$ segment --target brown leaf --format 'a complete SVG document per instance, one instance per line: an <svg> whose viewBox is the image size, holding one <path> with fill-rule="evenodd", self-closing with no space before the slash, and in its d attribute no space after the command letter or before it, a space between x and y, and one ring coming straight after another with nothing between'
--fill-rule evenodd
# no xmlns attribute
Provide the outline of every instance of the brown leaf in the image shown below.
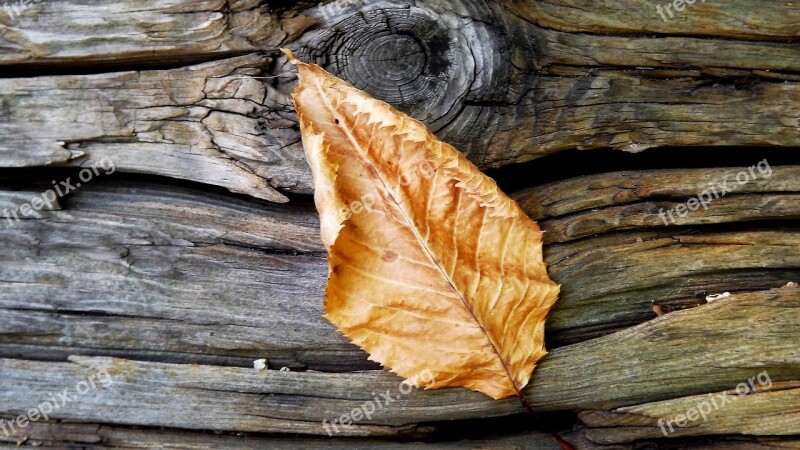
<svg viewBox="0 0 800 450"><path fill-rule="evenodd" d="M430 370L435 381L426 387L465 386L498 399L520 393L530 378L537 361L544 356L544 321L560 290L548 277L542 257L542 234L537 225L486 176L453 147L437 139L424 125L313 65L301 63L286 53L297 66L300 83L293 97L300 122L304 147L313 173L316 204L321 217L322 239L329 252L330 269L325 304L327 318L374 360L413 382L420 373Z"/></svg>

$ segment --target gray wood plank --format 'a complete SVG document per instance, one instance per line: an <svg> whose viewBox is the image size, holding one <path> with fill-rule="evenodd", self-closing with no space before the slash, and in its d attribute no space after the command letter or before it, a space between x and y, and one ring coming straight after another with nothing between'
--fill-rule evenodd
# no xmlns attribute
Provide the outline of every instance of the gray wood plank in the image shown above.
<svg viewBox="0 0 800 450"><path fill-rule="evenodd" d="M72 399L53 411L52 417L76 421L164 426L177 428L327 434L322 420L332 421L386 392L395 399L376 409L370 420L356 423L349 429L340 426L341 435L393 435L414 430L414 423L505 415L524 411L516 398L494 401L479 393L457 388L428 391L411 389L407 395L401 394L400 378L381 370L339 374L182 365L125 360L112 358L75 356L65 363L0 359L0 370L5 375L0 381L0 413L6 416L24 413L49 398L49 393L68 389ZM731 388L760 370L768 370L774 383L800 377L800 356L795 337L800 330L800 289L784 289L738 295L687 311L675 312L644 324L611 335L552 351L542 362L525 392L533 406L540 411L606 409ZM78 396L80 382L94 374L97 386Z"/></svg>

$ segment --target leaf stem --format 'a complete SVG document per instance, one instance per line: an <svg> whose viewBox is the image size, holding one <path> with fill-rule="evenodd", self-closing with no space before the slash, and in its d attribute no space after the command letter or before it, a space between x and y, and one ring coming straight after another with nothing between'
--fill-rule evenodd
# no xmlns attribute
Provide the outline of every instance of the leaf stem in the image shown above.
<svg viewBox="0 0 800 450"><path fill-rule="evenodd" d="M535 420L540 421L539 415L535 412L530 404L527 399L522 392L518 390L517 395L520 400L522 404L528 412ZM547 432L556 440L563 450L576 450L573 446L564 440L557 432L551 430Z"/></svg>

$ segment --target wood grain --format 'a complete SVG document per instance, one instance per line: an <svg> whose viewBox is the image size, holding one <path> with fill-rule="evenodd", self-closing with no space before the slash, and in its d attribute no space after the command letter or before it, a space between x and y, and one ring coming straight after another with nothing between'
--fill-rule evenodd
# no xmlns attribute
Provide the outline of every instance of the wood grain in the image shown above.
<svg viewBox="0 0 800 450"><path fill-rule="evenodd" d="M384 370L342 374L269 370L145 362L110 358L71 357L69 362L61 363L0 359L0 369L5 375L0 382L0 413L7 416L22 413L25 404L34 406L48 397L47 393L73 389L92 374L107 371L113 381L78 396L52 413L53 417L76 421L165 426L182 428L327 434L321 420L333 420L387 390L398 399L377 410L369 422L354 424L351 429L341 428L341 435L394 435L415 430L413 423L504 415L523 411L517 399L494 401L479 393L457 388L399 394L400 379ZM570 409L608 409L728 388L753 375L753 367L767 369L774 382L800 377L800 358L794 337L800 330L800 289L782 289L730 297L689 311L677 312L619 333L552 351L534 374L534 381L524 392L539 411ZM685 340L693 345L692 353L673 343Z"/></svg>
<svg viewBox="0 0 800 450"><path fill-rule="evenodd" d="M160 428L129 427L103 424L36 422L24 430L8 437L0 434L0 448L18 448L16 443L43 448L59 448L78 445L82 448L95 449L112 447L130 449L165 446L187 449L250 449L254 448L295 449L350 449L363 450L375 448L397 450L411 447L427 449L487 449L515 450L529 448L548 450L562 449L549 434L532 431L480 438L470 438L441 441L408 440L399 442L375 438L340 438L332 439L328 437L267 435L254 433L216 433ZM689 446L716 449L755 450L768 450L778 448L796 448L798 441L794 438L735 436L672 439L668 442L642 441L647 444L658 445L666 449L685 448ZM585 437L585 429L560 433L563 438L577 449L608 448L594 443ZM615 450L635 450L641 443L629 444L613 444Z"/></svg>
<svg viewBox="0 0 800 450"><path fill-rule="evenodd" d="M9 437L0 434L0 448L15 448L18 441L30 446L49 448L79 445L83 448L122 448L126 449L164 447L187 449L234 449L249 450L255 448L265 448L283 450L308 449L346 449L365 450L370 449L399 450L411 447L429 449L484 449L488 447L495 449L510 450L532 447L545 450L557 450L562 449L549 434L540 432L528 432L482 438L432 442L414 439L404 442L396 442L374 438L332 438L328 437L267 435L251 433L216 433L160 428L127 427L102 424L37 422Z"/></svg>
<svg viewBox="0 0 800 450"><path fill-rule="evenodd" d="M526 19L546 27L593 33L660 33L680 35L696 35L767 40L797 39L798 35L796 24L800 18L800 9L796 4L773 2L766 0L749 1L735 0L724 3L703 2L692 5L684 4L685 11L672 10L675 18L666 13L667 21L656 11L656 5L666 6L667 2L651 2L644 0L615 0L593 5L594 9L579 0L559 0L542 3L523 0L499 0L502 4ZM757 8L757 15L751 12Z"/></svg>
<svg viewBox="0 0 800 450"><path fill-rule="evenodd" d="M223 0L146 0L134 2L123 2L66 0L53 2L32 2L12 18L5 10L0 17L0 65L32 66L41 70L57 66L96 67L136 64L141 66L182 64L253 52L261 45L279 43L286 35L268 6L252 0L230 2Z"/></svg>
<svg viewBox="0 0 800 450"><path fill-rule="evenodd" d="M4 337L0 356L26 355L61 360L72 354L127 356L162 361L250 366L255 358L269 358L272 366L342 371L375 367L360 350L350 345L324 320L321 302L327 267L313 207L282 207L174 186L99 179L70 194L68 210L39 212L41 217L22 221L12 227L4 219L0 233L5 244L0 257L0 310L0 324ZM632 232L545 246L545 257L553 278L563 285L562 295L547 323L550 346L582 341L651 319L653 303L683 307L704 303L705 294L770 289L800 279L796 233L767 231L704 233L692 230ZM16 203L29 198L15 193L0 196Z"/></svg>
<svg viewBox="0 0 800 450"><path fill-rule="evenodd" d="M276 48L285 46L428 124L439 136L465 152L480 167L497 167L571 149L613 148L631 152L666 146L796 146L800 121L800 80L791 74L799 70L800 47L785 40L782 30L790 29L797 14L792 6L779 16L771 3L760 6L759 20L770 16L769 27L729 20L741 33L717 39L678 36L686 22L671 20L659 37L596 35L585 30L603 31L587 17L607 17L607 9L578 9L570 2L523 7L523 2L496 3L479 0L362 3L355 1L272 9L248 0L229 7L222 1L197 0L192 7L169 0L152 0L117 11L109 21L100 1L91 9L76 1L59 2L57 12L44 1L7 24L6 38L14 40L0 62L6 66L92 64L143 65L140 47L148 45L151 62L177 64L212 58L216 61L194 68L34 78L9 78L0 82L0 132L13 137L0 146L0 166L9 167L81 163L108 153L121 158L121 170L205 182L259 198L286 200L274 190L310 194L310 177L302 155L294 115L286 100L293 74ZM74 17L80 25L102 21L106 27L74 26L69 45L32 41L37 29L65 17ZM618 2L608 7L642 15L654 5ZM572 32L541 25L552 21L588 24ZM686 17L710 17L718 11L703 4ZM261 50L265 53L226 60L218 58ZM176 168L183 158L196 161L191 169ZM101 49L117 41L120 49L111 54ZM206 79L216 77L204 93Z"/></svg>
<svg viewBox="0 0 800 450"><path fill-rule="evenodd" d="M520 191L513 196L530 217L538 221L546 231L545 242L563 242L620 230L781 220L791 221L800 217L800 166L771 166L765 158L746 167L686 169L616 172L572 178ZM676 208L693 199L697 199L691 211L687 205L680 215ZM753 167L753 176L748 172ZM701 195L704 203L699 203Z"/></svg>
<svg viewBox="0 0 800 450"><path fill-rule="evenodd" d="M585 434L588 439L598 444L617 444L652 438L736 434L765 436L794 435L800 434L800 414L797 410L800 382L772 383L766 370L755 369L749 377L737 384L737 389L722 392L692 396L605 411L589 411L581 413L580 418L589 428ZM755 393L744 394L752 378ZM685 419L688 413L693 419ZM675 422L676 418L683 426ZM743 382L745 387L739 387Z"/></svg>
<svg viewBox="0 0 800 450"><path fill-rule="evenodd" d="M13 17L0 7L0 210L13 210L81 169L109 157L117 168L18 222L0 219L0 418L11 419L105 366L114 374L114 385L77 398L45 421L7 438L0 430L0 446L24 443L48 447L331 448L556 448L552 437L527 430L498 438L483 419L523 412L518 401L493 402L465 389L411 393L331 440L323 425L399 384L397 377L382 371L320 316L327 266L310 197L311 181L288 98L295 76L277 48L285 46L421 120L482 168L497 168L573 150L615 149L636 154L655 147L696 147L692 164L637 155L641 169L567 178L539 186L540 166L530 164L529 188L514 195L546 231L545 258L563 293L547 323L548 354L525 393L538 411L580 413L581 424L563 436L578 448L797 448L798 335L800 330L798 289L776 288L800 281L799 163L793 156L800 141L800 6L795 2L754 1L696 2L664 21L656 8L672 1L366 0L304 1L146 0L124 3L101 0L39 1ZM684 204L709 184L744 169L732 167L727 152L761 154L754 146L782 152L771 177L752 180L709 206L665 224L658 214ZM738 400L709 420L662 438L657 419L683 413L700 399L727 389L766 369L776 388ZM547 158L585 165L582 152ZM470 437L456 442L441 433L470 429ZM268 359L268 370L253 370L254 359ZM708 303L706 296L726 292L734 295Z"/></svg>
<svg viewBox="0 0 800 450"><path fill-rule="evenodd" d="M270 136L262 136L259 132L267 121L277 126L290 126L278 116L267 111L267 105L276 101L262 82L251 78L260 74L269 60L256 54L228 60L164 72L125 72L108 75L47 77L18 79L0 79L0 102L3 119L0 123L0 133L8 137L0 142L0 165L7 167L23 167L53 165L88 167L94 162L109 158L118 171L160 175L226 187L232 191L281 203L288 200L268 183L273 176L290 180L304 179L305 171L291 169L305 163L299 154L286 153L278 129ZM277 183L285 188L294 181Z"/></svg>

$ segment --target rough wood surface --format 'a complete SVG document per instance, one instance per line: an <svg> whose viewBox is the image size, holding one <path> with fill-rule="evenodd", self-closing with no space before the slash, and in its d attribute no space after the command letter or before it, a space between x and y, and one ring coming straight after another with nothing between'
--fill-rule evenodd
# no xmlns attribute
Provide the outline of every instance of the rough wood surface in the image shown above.
<svg viewBox="0 0 800 450"><path fill-rule="evenodd" d="M754 382L757 392L739 396L736 389L711 395L699 395L629 407L620 408L609 411L587 411L580 415L582 421L590 428L585 434L588 439L599 444L614 444L630 442L643 439L664 437L669 434L675 437L736 434L751 435L800 435L800 412L796 409L800 401L800 382L761 384ZM674 417L685 416L694 408L693 420L682 419L683 427L674 423ZM768 373L757 368L749 378L755 377L759 373ZM705 415L700 415L698 407L705 404L702 408ZM748 387L748 380L740 381Z"/></svg>
<svg viewBox="0 0 800 450"><path fill-rule="evenodd" d="M11 17L4 11L0 25L0 64L14 66L32 66L42 71L54 66L99 67L106 65L118 66L122 64L157 65L172 65L235 55L254 51L261 45L277 44L285 37L277 18L270 14L269 7L253 0L231 2L224 0L147 0L132 2L122 2L67 0L52 2L31 2L29 7Z"/></svg>
<svg viewBox="0 0 800 450"><path fill-rule="evenodd" d="M375 368L360 351L343 340L321 317L320 299L326 267L317 233L317 219L310 205L283 206L153 183L147 185L119 178L93 181L39 216L0 230L4 244L0 272L3 276L0 355L9 358L64 360L71 354L104 355L178 363L204 363L201 370L231 376L221 365L250 366L255 358L269 358L272 370L282 367L337 371ZM578 341L652 318L651 302L697 305L706 293L776 287L798 279L797 238L785 231L699 232L692 230L631 231L549 244L545 250L554 277L568 287L549 323L549 335L557 342ZM764 368L795 361L796 354L777 351L761 359L760 349L786 338L794 346L792 327L800 323L796 314L775 308L784 301L757 306L767 313L753 318L741 300L723 314L701 312L708 306L666 316L687 327L679 334L665 337L665 328L654 329L650 343L638 334L626 340L624 332L556 350L537 373L546 377L535 384L545 390L564 388L562 379L576 379L567 390L545 399L541 409L609 408L730 387L737 376L721 377L719 368L746 340L752 354L737 354L733 360ZM671 374L681 382L665 382L662 391L641 393L607 389L611 382L640 386L651 373ZM597 184L613 187L584 198L587 203L549 212L567 215L608 202L618 176ZM520 412L518 405L475 407L456 401L462 418ZM320 425L251 422L243 430L321 432ZM425 430L419 426L373 423L359 434L391 435ZM3 192L4 208L26 201L49 185L45 182L26 191ZM700 336L714 343L683 360L680 346L667 356L664 348L686 339L696 350ZM724 384L712 386L687 384L685 370L700 363L714 368L691 378ZM563 181L563 195L551 184L541 188L568 206L575 181ZM155 424L167 420L148 409L140 418L126 416L120 423ZM378 389L369 381L356 385L349 373L338 379L357 390ZM680 190L681 183L695 179L691 174L670 187L676 195L691 194L695 184ZM727 330L725 336L696 331L707 315L720 321L704 323L710 330ZM444 408L439 416L413 419L421 422L456 417L456 413ZM594 364L600 354L617 355L617 366L603 360ZM237 429L240 418L235 415L219 429ZM176 365L174 379L182 379L191 367ZM134 411L148 402L135 396L128 404ZM791 189L777 167L773 180ZM796 372L777 369L787 380L800 377ZM73 420L108 421L101 417L82 417L84 409ZM668 362L666 367L653 366L649 356ZM770 188L767 184L751 187L753 195ZM200 424L181 422L171 426L203 428ZM119 408L128 393L109 402ZM694 323L679 316L696 311ZM752 336L753 319L763 335ZM18 397L0 404L23 405ZM131 390L151 392L151 386L137 386ZM747 370L731 367L740 379ZM621 405L591 402L626 400ZM244 395L244 405L258 405ZM527 190L523 196L536 197L535 190ZM647 361L635 362L635 355L643 355ZM588 370L576 377L576 366ZM609 380L582 384L581 380ZM712 354L723 359L709 361Z"/></svg>
<svg viewBox="0 0 800 450"><path fill-rule="evenodd" d="M342 430L342 435L389 435L420 430L415 423L505 415L524 411L516 399L494 401L478 393L456 388L433 391L414 390L409 395L399 395L399 378L384 371L337 374L169 364L94 357L71 357L68 364L9 359L0 360L4 376L0 383L0 414L13 415L26 412L25 405L35 406L51 392L60 392L105 369L114 382L73 398L51 416L68 420L205 429L326 434L322 420L333 420L387 390L398 400L375 412L371 421ZM753 367L767 369L773 382L800 378L800 356L795 337L800 331L800 289L784 289L738 295L687 311L676 312L647 323L608 336L553 350L534 374L534 381L525 391L531 403L540 411L562 410L607 409L728 388L753 375ZM686 352L679 343L690 341L694 351Z"/></svg>
<svg viewBox="0 0 800 450"><path fill-rule="evenodd" d="M739 40L677 37L685 22L672 20L659 38L571 33L540 26L558 11L566 22L573 19L574 5L528 8L474 0L409 2L337 2L288 11L248 2L196 1L195 8L170 0L150 0L117 11L110 22L100 0L93 8L74 1L59 2L57 12L40 3L4 26L8 49L0 65L91 63L141 63L141 47L147 44L152 61L176 62L219 57L262 49L266 55L217 61L194 69L0 80L1 132L14 137L0 145L0 166L11 167L51 164L79 164L108 153L122 158L120 170L202 181L261 198L282 201L268 186L291 192L311 193L294 118L285 96L292 74L276 47L291 46L302 57L321 64L360 87L425 121L439 136L466 152L480 167L494 167L532 159L567 149L609 147L635 152L656 146L747 145L796 145L800 118L800 88L791 73L799 70L800 45L760 40L765 29L741 22ZM79 23L68 46L47 41L60 35L55 31L38 43L36 29L71 16ZM796 7L770 22L771 28L788 30L796 19ZM686 16L699 17L713 13L704 5ZM653 8L634 2L629 7L640 14ZM122 46L111 55L104 50L110 41ZM175 167L184 159L196 161L191 169ZM589 10L578 15L606 15L606 10ZM769 16L775 9L766 3L760 11ZM603 31L584 19L586 30ZM88 27L103 17L104 28Z"/></svg>
<svg viewBox="0 0 800 450"><path fill-rule="evenodd" d="M0 260L4 289L0 290L0 322L5 338L0 354L9 358L25 354L50 359L62 359L71 354L135 355L147 359L249 366L255 358L268 357L274 366L331 370L373 368L361 351L347 343L324 319L320 300L328 268L318 236L318 220L311 206L289 208L213 195L194 189L97 179L69 196L69 210L39 212L43 217L0 228L4 248ZM548 321L547 335L551 346L579 341L652 319L652 303L675 306L704 304L705 294L770 289L800 279L797 235L767 231L712 233L684 230L616 234L546 246L545 254L552 276L564 286L561 297ZM3 193L0 199L28 202L32 196Z"/></svg>
<svg viewBox="0 0 800 450"><path fill-rule="evenodd" d="M28 430L6 437L0 434L0 448L14 448L18 442L42 448L55 448L78 445L82 448L147 448L216 449L241 449L266 448L280 450L308 449L313 450L324 448L364 450L368 449L397 450L411 448L440 449L485 449L516 450L522 448L533 448L545 450L557 450L561 448L549 433L531 432L489 437L484 439L464 439L452 442L429 442L421 441L395 442L373 439L315 437L305 436L301 438L266 436L255 434L238 433L224 434L193 432L181 430L136 428L97 424L67 423L41 423L32 424Z"/></svg>
<svg viewBox="0 0 800 450"><path fill-rule="evenodd" d="M795 39L798 35L797 24L800 19L800 9L797 4L774 2L766 0L755 1L735 0L720 4L703 2L695 5L683 5L688 9L682 13L676 12L680 19L664 21L655 11L656 4L645 0L612 0L588 9L580 0L559 0L547 2L532 2L524 0L499 0L503 4L527 19L543 26L574 31L601 33L663 33L685 35L700 35L712 37L728 37L764 40L780 40ZM602 15L597 12L599 8L606 10ZM753 14L753 8L758 8L758 14Z"/></svg>
<svg viewBox="0 0 800 450"><path fill-rule="evenodd" d="M547 229L546 242L563 242L618 230L658 228L668 226L700 225L779 220L793 221L800 217L800 166L774 166L762 165L763 172L754 171L755 177L747 173L749 167L729 168L680 169L610 173L574 178L516 192L514 197L530 217L538 221L543 229ZM676 208L705 192L709 194L703 197L705 204L699 204L694 211L686 210L684 214L677 214ZM746 171L747 181L741 184L735 180L742 171ZM723 190L731 191L722 195ZM752 167L760 162L754 161Z"/></svg>
<svg viewBox="0 0 800 450"><path fill-rule="evenodd" d="M254 448L287 449L354 449L358 450L378 448L395 450L411 448L438 449L478 449L517 450L521 449L556 450L561 448L549 434L538 432L521 432L502 436L496 435L480 439L465 439L449 442L434 442L418 440L395 442L370 438L321 438L306 436L299 438L269 436L242 432L225 434L159 428L159 429L84 423L62 423L40 422L31 425L24 433L17 433L7 437L0 434L0 448L18 448L17 443L48 449L79 446L88 449L113 447L127 449L150 448L221 449L250 449ZM755 437L735 436L705 437L701 439L673 439L668 442L652 440L652 444L668 450L687 448L714 448L740 450L761 450L798 448L800 441L785 437ZM577 430L560 434L577 449L633 450L640 448L641 444L627 444L599 445L587 439L585 430Z"/></svg>
<svg viewBox="0 0 800 450"><path fill-rule="evenodd" d="M398 9L412 4L404 1L369 2L362 0L323 2L301 2L292 9L277 3L263 5L254 0L227 2L223 0L196 0L188 3L175 0L148 0L127 4L110 4L106 1L63 0L54 5L37 3L11 18L6 13L0 27L3 36L0 64L9 66L62 67L104 64L176 64L199 59L219 58L266 48L275 48L297 39L312 25L321 28L338 24L346 17L356 15L368 5L376 9ZM495 29L511 26L523 29L518 39L545 42L541 57L548 58L552 54L568 57L557 50L568 48L578 52L591 65L605 62L588 55L616 55L622 65L637 66L639 61L621 58L628 55L641 59L650 58L655 65L684 65L774 69L770 64L777 64L787 71L798 63L790 57L798 49L790 43L798 37L797 28L800 12L796 5L760 0L753 2L738 0L728 1L724 7L704 3L678 15L680 20L662 20L652 2L623 0L598 4L578 4L573 0L561 0L544 3L525 0L502 0L496 4L473 0L459 0L447 3L439 0L427 0L414 3L418 10L452 12L466 22L494 17ZM660 39L642 38L643 32ZM612 42L618 45L586 45ZM719 48L743 51L720 52ZM766 62L766 67L752 65L759 62ZM108 45L114 45L114 52L108 52ZM342 27L345 32L361 32ZM45 35L38 32L43 29L51 31ZM569 39L584 40L579 45ZM727 52L734 59L722 57ZM663 52L651 51L660 46Z"/></svg>
<svg viewBox="0 0 800 450"><path fill-rule="evenodd" d="M12 210L91 164L109 157L117 168L15 224L0 218L0 416L9 419L107 366L115 383L82 396L22 432L0 437L0 446L20 443L48 447L331 448L557 448L538 421L500 437L492 427L524 409L514 400L495 402L469 390L413 391L332 440L320 421L333 420L387 389L398 390L400 380L376 366L320 316L327 267L311 199L311 182L288 97L295 76L277 48L287 47L418 118L484 168L496 168L548 156L541 162L496 171L501 180L525 188L514 196L546 232L545 258L563 293L546 326L549 350L526 393L542 417L579 414L580 424L562 435L578 448L800 448L796 406L800 368L800 290L787 287L800 280L800 158L800 5L766 0L693 3L664 21L656 8L673 2L550 0L337 0L333 1L179 0L67 0L36 2L22 12L0 7L0 210ZM776 388L737 400L709 420L663 438L657 419L681 414L707 395L728 389L767 370ZM709 186L742 171L727 158L732 153L773 161L771 177L757 177L703 208L664 224L658 213L681 207ZM574 169L609 148L637 154L635 172L605 165L582 172ZM267 358L268 370L253 370L253 360ZM690 160L677 146L697 147ZM708 303L709 294L734 294Z"/></svg>
<svg viewBox="0 0 800 450"><path fill-rule="evenodd" d="M253 77L260 74L270 59L253 55L164 72L156 71L124 72L111 75L67 76L0 80L0 102L3 119L0 123L0 133L7 137L0 142L0 166L19 167L52 165L89 166L95 161L110 157L118 171L160 175L226 187L232 191L282 203L287 199L271 187L270 180L284 189L306 177L306 170L299 169L304 162L302 155L286 150L286 144L294 141L281 142L280 131L276 128L268 135L261 136L260 131L268 121L277 127L291 127L278 113L268 111L270 103L286 108L285 97L275 100L272 89Z"/></svg>

